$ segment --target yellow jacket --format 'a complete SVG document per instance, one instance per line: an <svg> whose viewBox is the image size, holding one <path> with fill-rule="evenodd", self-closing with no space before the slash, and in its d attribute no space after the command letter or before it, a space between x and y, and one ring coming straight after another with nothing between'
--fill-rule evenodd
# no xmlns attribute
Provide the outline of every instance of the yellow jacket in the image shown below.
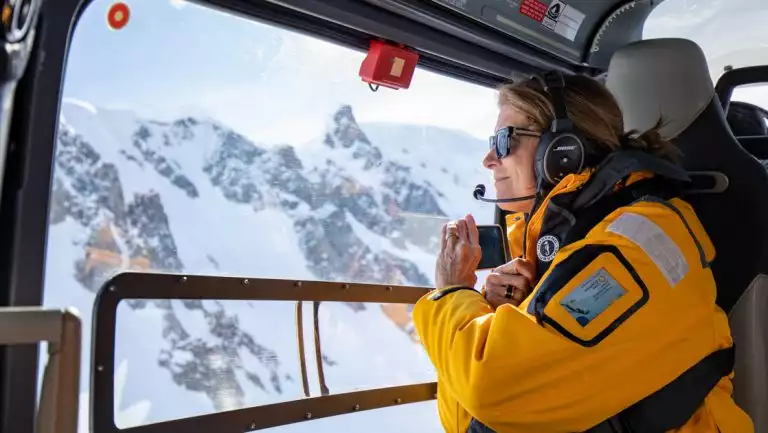
<svg viewBox="0 0 768 433"><path fill-rule="evenodd" d="M733 345L726 314L715 305L716 287L708 264L714 257L714 248L690 205L677 198L665 203L641 201L613 212L581 239L560 250L530 296L518 307L504 305L494 311L478 291L459 290L435 299L433 291L418 301L413 310L414 325L438 375L438 411L446 432L466 432L472 417L499 433L579 432L589 429L665 386L708 354ZM707 397L702 407L679 432L753 433L751 419L733 402L731 378L723 378ZM553 196L575 191L589 178L589 173L568 176L555 187L528 222L526 254L528 259L536 263L536 247L544 211ZM566 274L573 274L560 284L542 312L550 321L538 324L530 302L545 285L551 291L553 273ZM521 255L524 218L508 217L508 234L513 257Z"/></svg>

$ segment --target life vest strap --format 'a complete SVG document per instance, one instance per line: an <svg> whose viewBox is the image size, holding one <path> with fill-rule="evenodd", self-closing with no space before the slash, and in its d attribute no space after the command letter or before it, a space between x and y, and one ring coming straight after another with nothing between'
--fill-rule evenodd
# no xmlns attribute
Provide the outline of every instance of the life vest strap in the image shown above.
<svg viewBox="0 0 768 433"><path fill-rule="evenodd" d="M711 353L661 389L631 406L620 413L583 432L584 433L662 433L682 427L701 406L706 397L722 378L728 376L733 370L735 359L735 347L731 346ZM495 433L492 429L476 419L472 420L466 433Z"/></svg>
<svg viewBox="0 0 768 433"><path fill-rule="evenodd" d="M706 397L722 378L728 376L733 370L735 359L735 347L731 346L714 352L697 363L664 387L613 417L612 417L583 433L662 433L682 427L700 407Z"/></svg>
<svg viewBox="0 0 768 433"><path fill-rule="evenodd" d="M617 209L627 206L647 196L652 196L665 200L680 196L683 192L683 186L679 181L659 176L640 180L604 195L585 208L569 209L573 214L575 223L562 233L557 231L547 232L561 240L559 247L561 249L574 242L585 238L589 231L602 221L611 213ZM537 256L537 277L541 278L548 270L552 262L544 262Z"/></svg>
<svg viewBox="0 0 768 433"><path fill-rule="evenodd" d="M652 178L640 180L624 187L615 192L606 195L590 206L575 212L576 223L569 229L564 238L560 248L582 239L587 235L590 230L602 221L615 210L629 205L647 196L653 196L666 200L679 196L683 189L673 181L657 176Z"/></svg>

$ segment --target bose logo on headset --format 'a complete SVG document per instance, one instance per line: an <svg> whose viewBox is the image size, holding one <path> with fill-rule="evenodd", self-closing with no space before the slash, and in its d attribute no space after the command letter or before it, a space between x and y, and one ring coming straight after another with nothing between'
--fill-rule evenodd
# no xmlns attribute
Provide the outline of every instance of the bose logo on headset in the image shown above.
<svg viewBox="0 0 768 433"><path fill-rule="evenodd" d="M563 151L574 150L578 147L574 145L570 146L561 146L553 150L556 151Z"/></svg>

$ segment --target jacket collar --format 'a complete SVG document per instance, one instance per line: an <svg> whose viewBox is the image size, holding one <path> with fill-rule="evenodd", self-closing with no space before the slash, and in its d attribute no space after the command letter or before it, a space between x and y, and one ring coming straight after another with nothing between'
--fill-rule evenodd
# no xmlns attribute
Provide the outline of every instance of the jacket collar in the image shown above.
<svg viewBox="0 0 768 433"><path fill-rule="evenodd" d="M537 204L527 223L524 242L525 256L536 263L537 257L537 244L542 234L558 233L562 234L575 224L575 213L593 204L604 196L625 186L649 177L660 176L676 181L683 182L691 181L686 172L680 167L672 163L639 151L620 151L609 155L597 168L589 168L579 173L566 176Z"/></svg>

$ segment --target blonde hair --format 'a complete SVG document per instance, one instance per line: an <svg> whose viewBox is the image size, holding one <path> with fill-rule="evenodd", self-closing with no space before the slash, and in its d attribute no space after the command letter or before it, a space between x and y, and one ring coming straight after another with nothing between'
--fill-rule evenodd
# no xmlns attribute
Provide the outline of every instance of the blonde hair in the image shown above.
<svg viewBox="0 0 768 433"><path fill-rule="evenodd" d="M642 133L636 131L624 132L623 115L617 102L608 89L597 81L585 76L575 75L565 77L564 95L567 114L574 126L593 146L589 151L605 156L622 148L628 148L641 151L674 161L680 154L679 150L660 135L659 130L662 124L661 120L651 129ZM549 95L542 87L538 80L531 79L502 85L499 89L499 106L512 106L527 116L535 129L542 130L546 129L554 118L554 110Z"/></svg>

